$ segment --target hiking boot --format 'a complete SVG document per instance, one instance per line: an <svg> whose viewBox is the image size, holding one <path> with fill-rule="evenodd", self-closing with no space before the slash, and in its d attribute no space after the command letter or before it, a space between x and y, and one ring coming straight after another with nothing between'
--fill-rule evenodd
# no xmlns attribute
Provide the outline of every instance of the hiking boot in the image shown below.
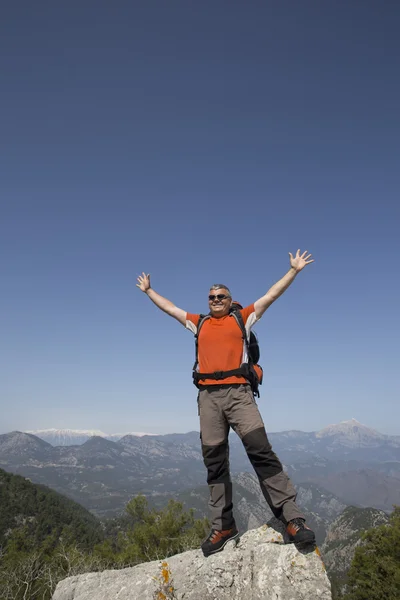
<svg viewBox="0 0 400 600"><path fill-rule="evenodd" d="M228 541L232 540L238 537L239 533L235 525L233 528L225 530L220 531L212 529L209 535L206 540L202 543L201 548L205 557L209 556L220 551L224 548Z"/></svg>
<svg viewBox="0 0 400 600"><path fill-rule="evenodd" d="M310 546L315 545L316 541L314 532L305 524L305 520L301 518L294 518L288 522L286 530L289 535L290 541L294 543L297 547L302 548Z"/></svg>

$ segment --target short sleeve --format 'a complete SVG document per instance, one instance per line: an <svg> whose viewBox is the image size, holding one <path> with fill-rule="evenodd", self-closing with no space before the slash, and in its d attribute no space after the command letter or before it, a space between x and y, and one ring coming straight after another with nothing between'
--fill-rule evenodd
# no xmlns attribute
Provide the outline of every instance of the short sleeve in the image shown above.
<svg viewBox="0 0 400 600"><path fill-rule="evenodd" d="M200 316L201 315L197 314L186 313L186 328L190 330L194 334L198 333L197 332L197 326L199 322Z"/></svg>
<svg viewBox="0 0 400 600"><path fill-rule="evenodd" d="M255 307L253 302L252 304L240 310L246 329L249 331L254 324L256 323L257 319L255 312Z"/></svg>

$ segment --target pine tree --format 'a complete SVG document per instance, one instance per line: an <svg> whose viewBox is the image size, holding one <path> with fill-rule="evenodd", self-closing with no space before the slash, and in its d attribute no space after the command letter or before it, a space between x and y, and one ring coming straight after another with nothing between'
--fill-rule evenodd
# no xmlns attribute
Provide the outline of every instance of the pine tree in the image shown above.
<svg viewBox="0 0 400 600"><path fill-rule="evenodd" d="M347 590L343 600L399 600L400 596L400 507L395 507L388 524L367 531L363 536L363 544L357 548L349 571Z"/></svg>
<svg viewBox="0 0 400 600"><path fill-rule="evenodd" d="M137 496L128 503L126 509L131 521L127 528L120 532L115 547L115 556L120 566L132 565L153 560L161 559L184 551L198 547L205 536L209 525L207 519L195 519L193 509L188 511L184 509L183 504L174 500L170 500L165 508L157 510L149 507L147 500L144 496ZM96 548L96 552L105 559L110 557L112 545L109 540Z"/></svg>

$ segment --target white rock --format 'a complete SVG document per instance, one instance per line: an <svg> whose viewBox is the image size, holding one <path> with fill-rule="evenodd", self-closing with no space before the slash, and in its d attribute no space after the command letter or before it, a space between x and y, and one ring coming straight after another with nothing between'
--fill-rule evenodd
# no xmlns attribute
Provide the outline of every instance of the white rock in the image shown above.
<svg viewBox="0 0 400 600"><path fill-rule="evenodd" d="M52 600L152 600L156 599L172 600L332 600L330 585L323 563L317 551L306 554L298 552L293 544L284 545L281 534L270 528L264 526L244 533L237 545L229 542L223 551L207 558L203 557L201 550L194 550L173 556L161 561L145 563L126 569L85 574L68 578L58 584Z"/></svg>

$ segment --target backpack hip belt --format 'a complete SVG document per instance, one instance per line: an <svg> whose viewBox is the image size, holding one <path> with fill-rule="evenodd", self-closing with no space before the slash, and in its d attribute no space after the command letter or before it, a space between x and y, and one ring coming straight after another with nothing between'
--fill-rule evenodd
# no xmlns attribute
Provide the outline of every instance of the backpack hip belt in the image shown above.
<svg viewBox="0 0 400 600"><path fill-rule="evenodd" d="M248 364L244 363L239 368L227 371L217 371L209 373L203 373L195 371L193 373L193 377L195 385L200 381L205 379L220 380L230 377L236 376L248 378Z"/></svg>

